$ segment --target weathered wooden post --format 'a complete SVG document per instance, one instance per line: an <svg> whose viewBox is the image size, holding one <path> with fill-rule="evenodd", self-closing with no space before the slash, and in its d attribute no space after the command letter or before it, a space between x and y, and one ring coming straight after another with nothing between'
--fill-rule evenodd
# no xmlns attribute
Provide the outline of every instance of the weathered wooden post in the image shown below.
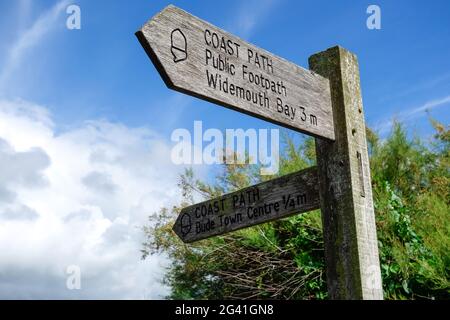
<svg viewBox="0 0 450 320"><path fill-rule="evenodd" d="M343 48L337 46L309 57L310 69L330 80L331 95L335 133L335 142L316 138L316 147L319 175L320 193L326 258L328 291L331 299L383 299L372 193L370 171L360 84L359 69L356 56Z"/></svg>

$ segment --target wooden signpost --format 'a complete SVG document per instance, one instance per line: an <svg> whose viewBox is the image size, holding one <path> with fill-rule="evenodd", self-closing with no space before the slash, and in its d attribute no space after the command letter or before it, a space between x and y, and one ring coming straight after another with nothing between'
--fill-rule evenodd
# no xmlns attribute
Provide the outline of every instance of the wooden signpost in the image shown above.
<svg viewBox="0 0 450 320"><path fill-rule="evenodd" d="M175 233L185 242L191 242L311 210L320 209L322 214L328 291L331 299L383 299L372 194L370 172L359 76L359 69L356 56L341 47L334 47L309 57L310 70L306 70L238 38L173 6L168 6L143 26L136 35L168 87L224 106L316 137L317 166L246 188L230 194L184 208L173 227Z"/></svg>
<svg viewBox="0 0 450 320"><path fill-rule="evenodd" d="M290 215L313 210L320 208L320 203L317 170L316 166L308 169L255 185L221 197L200 203L183 209L175 223L173 229L178 236L185 242L191 242L217 235L289 216Z"/></svg>
<svg viewBox="0 0 450 320"><path fill-rule="evenodd" d="M136 34L139 40L169 88L222 105L229 108L302 132L318 137L334 140L333 118L328 80L313 72L309 71L250 44L174 6L168 6L143 26Z"/></svg>

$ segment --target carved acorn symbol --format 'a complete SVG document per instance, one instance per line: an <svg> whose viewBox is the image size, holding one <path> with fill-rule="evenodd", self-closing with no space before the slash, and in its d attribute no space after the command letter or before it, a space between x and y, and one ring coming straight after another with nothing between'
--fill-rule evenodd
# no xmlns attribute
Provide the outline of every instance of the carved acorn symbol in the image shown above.
<svg viewBox="0 0 450 320"><path fill-rule="evenodd" d="M183 237L187 235L190 232L191 228L191 218L189 214L186 213L182 216L181 221L181 230Z"/></svg>
<svg viewBox="0 0 450 320"><path fill-rule="evenodd" d="M178 28L172 31L171 36L171 51L175 63L183 61L187 59L187 41L185 36L182 31Z"/></svg>

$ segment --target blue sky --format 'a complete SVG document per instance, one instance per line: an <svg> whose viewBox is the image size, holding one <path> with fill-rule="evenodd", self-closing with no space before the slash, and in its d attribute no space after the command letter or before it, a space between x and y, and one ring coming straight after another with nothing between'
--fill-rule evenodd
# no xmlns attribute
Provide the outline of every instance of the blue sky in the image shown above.
<svg viewBox="0 0 450 320"><path fill-rule="evenodd" d="M265 0L261 1L173 1L176 5L267 50L305 67L309 55L338 44L356 53L359 59L366 119L370 126L385 133L385 123L394 117L405 121L408 126L423 135L430 132L424 111L409 116L416 109L436 101L448 101L432 107L432 115L444 122L449 121L450 71L449 49L450 43L450 4L446 1L377 1L382 13L382 30L370 30L366 29L366 9L371 1L308 1ZM175 127L191 128L194 120L203 120L206 127L229 128L272 127L268 123L171 91L166 88L134 36L134 32L147 20L170 2L163 1L71 1L80 5L82 14L82 30L67 30L64 25L67 15L63 12L30 50L26 50L11 76L0 92L4 97L25 99L47 106L51 111L60 129L92 118L102 118L132 126L150 126L168 138ZM1 20L2 60L4 65L9 45L27 28L55 5L55 1L32 1L25 13L20 11L20 0L14 3L3 1L0 7L6 18Z"/></svg>
<svg viewBox="0 0 450 320"><path fill-rule="evenodd" d="M171 133L178 128L192 129L194 120L203 120L203 128L277 128L271 124L167 89L134 35L145 22L170 3L165 1L18 0L0 2L0 231L0 298L162 298L168 289L159 282L169 260L163 255L154 256L144 262L139 259L143 235L139 228L146 222L149 214L174 204L181 198L175 186L182 168L170 163ZM388 133L393 117L403 122L411 133L427 138L433 133L424 110L429 109L432 116L448 125L450 118L450 2L446 0L420 1L305 1L272 0L226 1L172 1L183 9L260 47L306 68L308 56L338 44L357 54L359 59L364 107L367 124L384 136ZM65 10L70 3L81 7L81 30L67 30ZM367 8L371 3L381 7L381 31L366 28ZM82 290L68 290L68 266L80 267ZM210 168L198 168L200 177L210 177Z"/></svg>

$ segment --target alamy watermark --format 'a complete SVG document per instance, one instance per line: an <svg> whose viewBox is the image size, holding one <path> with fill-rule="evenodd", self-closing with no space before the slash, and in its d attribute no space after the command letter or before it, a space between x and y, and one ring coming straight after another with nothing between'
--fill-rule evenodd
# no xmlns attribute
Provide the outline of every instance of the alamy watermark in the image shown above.
<svg viewBox="0 0 450 320"><path fill-rule="evenodd" d="M226 129L225 133L219 129L211 128L203 131L203 125L201 121L194 121L193 136L188 129L181 128L174 130L171 136L171 140L176 143L171 152L171 160L175 164L261 164L260 175L272 175L278 173L279 167L279 129L248 129L244 131L243 129Z"/></svg>
<svg viewBox="0 0 450 320"><path fill-rule="evenodd" d="M66 288L69 290L80 290L81 288L81 269L79 266L75 265L69 265L66 269L66 273L67 277L66 282Z"/></svg>
<svg viewBox="0 0 450 320"><path fill-rule="evenodd" d="M381 28L381 10L379 6L377 5L371 5L367 7L366 13L370 15L367 19L366 21L366 25L369 30L380 30Z"/></svg>
<svg viewBox="0 0 450 320"><path fill-rule="evenodd" d="M365 273L365 278L366 280L365 287L369 289L379 289L382 287L381 280L381 274L380 267L377 265L371 265L366 268Z"/></svg>
<svg viewBox="0 0 450 320"><path fill-rule="evenodd" d="M81 28L81 11L80 6L79 6L75 4L71 4L73 5L69 5L66 9L66 13L69 15L66 20L66 25L67 29L72 30L80 30Z"/></svg>
<svg viewBox="0 0 450 320"><path fill-rule="evenodd" d="M66 20L66 25L67 29L72 30L81 30L81 9L79 5L75 4L71 4L66 8L66 12L68 16ZM372 4L367 7L366 12L369 15L366 21L366 25L369 30L381 30L381 10L380 6Z"/></svg>

